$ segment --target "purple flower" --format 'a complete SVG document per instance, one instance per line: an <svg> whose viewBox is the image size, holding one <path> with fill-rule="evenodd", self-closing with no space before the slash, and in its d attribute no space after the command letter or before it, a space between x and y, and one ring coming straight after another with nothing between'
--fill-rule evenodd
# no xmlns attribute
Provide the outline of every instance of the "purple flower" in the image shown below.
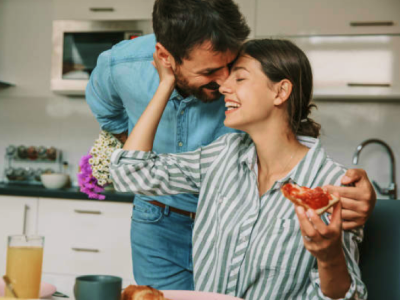
<svg viewBox="0 0 400 300"><path fill-rule="evenodd" d="M79 163L80 173L77 175L78 179L78 183L80 187L80 191L88 195L89 198L92 199L104 200L106 195L99 194L104 191L104 188L97 183L97 179L93 176L92 171L91 164L90 166L89 159L93 157L89 154L82 157Z"/></svg>

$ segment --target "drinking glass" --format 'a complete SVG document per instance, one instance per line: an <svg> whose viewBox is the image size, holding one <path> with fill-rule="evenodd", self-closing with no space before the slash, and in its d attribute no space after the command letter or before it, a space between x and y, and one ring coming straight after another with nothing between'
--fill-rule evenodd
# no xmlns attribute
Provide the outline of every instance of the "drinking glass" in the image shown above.
<svg viewBox="0 0 400 300"><path fill-rule="evenodd" d="M13 288L18 298L39 298L41 279L43 255L44 237L31 235L14 235L8 237L7 262L6 273L10 280ZM6 296L12 296L11 292L6 288Z"/></svg>

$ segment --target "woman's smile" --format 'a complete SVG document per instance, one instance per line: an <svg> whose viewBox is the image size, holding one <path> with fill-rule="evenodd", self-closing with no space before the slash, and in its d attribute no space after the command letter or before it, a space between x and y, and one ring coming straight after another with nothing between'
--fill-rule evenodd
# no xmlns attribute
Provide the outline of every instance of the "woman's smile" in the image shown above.
<svg viewBox="0 0 400 300"><path fill-rule="evenodd" d="M227 99L225 99L225 107L228 109L225 112L226 115L236 111L241 107L241 104L238 102L233 100Z"/></svg>

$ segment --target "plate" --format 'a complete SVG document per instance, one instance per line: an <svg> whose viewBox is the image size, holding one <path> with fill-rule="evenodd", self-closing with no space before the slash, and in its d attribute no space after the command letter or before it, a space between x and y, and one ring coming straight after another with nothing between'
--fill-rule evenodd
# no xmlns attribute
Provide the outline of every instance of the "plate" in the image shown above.
<svg viewBox="0 0 400 300"><path fill-rule="evenodd" d="M164 293L164 297L168 298L172 300L205 300L203 299L212 300L240 300L242 299L231 296L222 294L203 292L192 291L172 290L166 290L161 292L163 292Z"/></svg>
<svg viewBox="0 0 400 300"><path fill-rule="evenodd" d="M40 297L43 298L49 297L56 291L56 287L53 285L45 282L41 282L41 284ZM0 296L4 296L5 292L4 293L5 288L5 284L2 278L0 278Z"/></svg>

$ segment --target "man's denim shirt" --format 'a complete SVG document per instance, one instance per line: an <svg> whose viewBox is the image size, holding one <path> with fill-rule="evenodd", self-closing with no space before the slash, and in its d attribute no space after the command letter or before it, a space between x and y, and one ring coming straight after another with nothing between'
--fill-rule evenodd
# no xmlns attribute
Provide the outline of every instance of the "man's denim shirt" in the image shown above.
<svg viewBox="0 0 400 300"><path fill-rule="evenodd" d="M152 63L156 43L155 36L151 34L117 44L110 50L104 52L99 56L96 67L91 75L89 83L86 89L86 100L100 125L101 129L112 133L130 132L154 95L159 84L159 76ZM222 98L211 103L204 103L193 96L184 98L174 89L162 117L155 138L153 149L156 153L177 153L191 151L208 144L224 134L235 130L223 126L223 122L225 118L225 104ZM145 200L156 200L170 206L195 213L197 205L197 195L181 194L172 196L149 197L140 195L135 197Z"/></svg>

